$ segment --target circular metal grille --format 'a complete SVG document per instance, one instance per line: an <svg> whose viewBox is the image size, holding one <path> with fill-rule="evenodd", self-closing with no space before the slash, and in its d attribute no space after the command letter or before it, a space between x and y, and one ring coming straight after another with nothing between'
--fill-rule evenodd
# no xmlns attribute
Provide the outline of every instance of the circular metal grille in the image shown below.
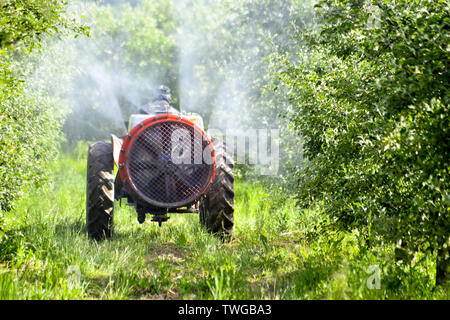
<svg viewBox="0 0 450 320"><path fill-rule="evenodd" d="M139 196L151 204L160 207L179 207L191 203L199 197L208 185L212 176L213 166L210 160L202 156L204 148L209 148L207 140L191 126L185 123L173 121L164 121L149 126L136 137L130 146L126 162L130 184Z"/></svg>

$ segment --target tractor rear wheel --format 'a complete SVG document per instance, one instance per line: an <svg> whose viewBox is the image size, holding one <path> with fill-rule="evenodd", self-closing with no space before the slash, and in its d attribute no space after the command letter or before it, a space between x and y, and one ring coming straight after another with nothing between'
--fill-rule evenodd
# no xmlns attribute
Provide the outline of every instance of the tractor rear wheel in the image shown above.
<svg viewBox="0 0 450 320"><path fill-rule="evenodd" d="M230 241L234 225L234 185L233 160L224 143L218 141L214 141L216 158L216 172L214 180L210 186L208 192L205 194L200 202L200 223L205 226L208 231L221 237L225 241Z"/></svg>
<svg viewBox="0 0 450 320"><path fill-rule="evenodd" d="M114 165L112 144L101 141L93 143L89 146L89 150L87 164L87 183L86 206L86 221L87 233L89 237L98 240L111 237L113 230L114 189Z"/></svg>

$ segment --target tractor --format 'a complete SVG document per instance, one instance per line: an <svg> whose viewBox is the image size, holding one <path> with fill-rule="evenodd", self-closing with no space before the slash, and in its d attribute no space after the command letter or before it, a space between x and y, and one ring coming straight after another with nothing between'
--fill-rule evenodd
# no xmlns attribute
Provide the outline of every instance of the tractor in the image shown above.
<svg viewBox="0 0 450 320"><path fill-rule="evenodd" d="M218 235L222 240L227 241L231 238L234 224L234 187L233 158L226 145L218 139L212 139L205 131L202 117L198 114L179 111L172 107L152 109L148 114L132 114L129 121L128 134L120 138L112 133L110 142L100 141L90 144L88 153L87 168L86 221L88 237L97 240L110 238L113 234L114 203L116 199L121 204L124 199L128 205L135 207L138 222L142 224L149 215L160 226L170 218L168 214L184 214L188 213L199 214L200 223L211 233Z"/></svg>

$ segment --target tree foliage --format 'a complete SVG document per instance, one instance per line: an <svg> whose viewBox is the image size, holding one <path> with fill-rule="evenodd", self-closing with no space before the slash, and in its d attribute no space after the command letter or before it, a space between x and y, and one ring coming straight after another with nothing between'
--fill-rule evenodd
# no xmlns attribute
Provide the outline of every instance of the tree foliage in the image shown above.
<svg viewBox="0 0 450 320"><path fill-rule="evenodd" d="M43 92L37 92L29 89L24 80L32 70L27 60L41 45L46 36L60 35L66 30L70 30L76 34L87 31L86 27L78 26L75 20L63 18L65 1L20 1L6 0L0 2L0 145L0 210L10 210L17 196L21 194L26 186L30 184L38 185L46 179L45 169L49 161L54 155L57 149L62 121L61 113L55 110L50 97Z"/></svg>
<svg viewBox="0 0 450 320"><path fill-rule="evenodd" d="M375 239L393 242L403 239L412 249L446 248L450 233L449 148L449 32L449 6L447 1L416 0L378 1L328 0L317 3L318 17L321 21L321 30L312 30L301 38L299 45L299 62L293 63L280 54L274 61L279 70L279 85L287 87L291 91L290 98L295 105L295 111L290 115L293 127L305 137L305 153L308 159L306 167L298 172L300 201L305 206L321 204L335 226L341 229L358 229Z"/></svg>

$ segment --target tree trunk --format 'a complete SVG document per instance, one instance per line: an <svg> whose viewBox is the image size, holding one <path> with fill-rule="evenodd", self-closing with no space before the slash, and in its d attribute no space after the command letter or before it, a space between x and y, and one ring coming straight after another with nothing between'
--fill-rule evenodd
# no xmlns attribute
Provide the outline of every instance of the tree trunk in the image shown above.
<svg viewBox="0 0 450 320"><path fill-rule="evenodd" d="M444 285L448 284L449 281L450 263L448 246L444 245L439 249L437 253L436 270L436 285Z"/></svg>

